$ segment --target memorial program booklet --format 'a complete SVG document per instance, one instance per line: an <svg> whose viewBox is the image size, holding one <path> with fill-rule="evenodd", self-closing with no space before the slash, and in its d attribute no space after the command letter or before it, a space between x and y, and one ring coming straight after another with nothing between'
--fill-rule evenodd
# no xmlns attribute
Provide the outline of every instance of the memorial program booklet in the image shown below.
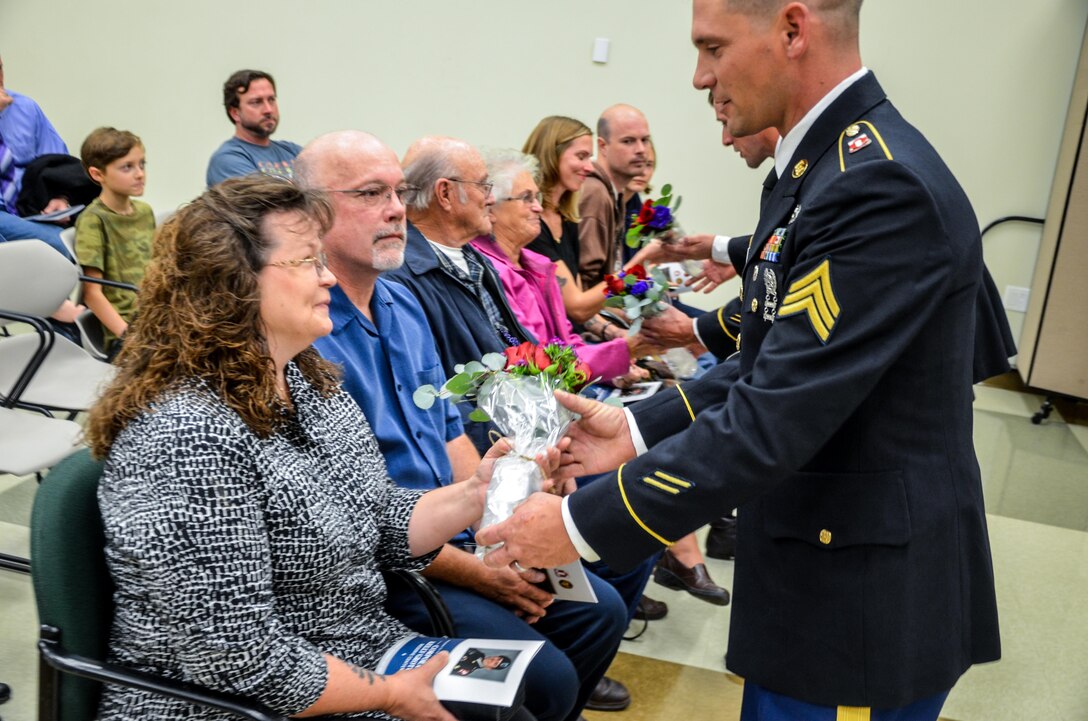
<svg viewBox="0 0 1088 721"><path fill-rule="evenodd" d="M508 707L513 704L529 663L543 645L543 641L469 638L469 639L423 637L415 636L402 639L386 651L375 670L381 674L389 674L418 667L443 650L450 653L447 665L435 676L433 688L438 700L463 702Z"/></svg>
<svg viewBox="0 0 1088 721"><path fill-rule="evenodd" d="M580 560L563 566L546 569L541 569L547 576L546 580L535 585L552 594L558 600L562 600L591 603L598 603L595 592L589 582Z"/></svg>
<svg viewBox="0 0 1088 721"><path fill-rule="evenodd" d="M656 393L663 385L661 381L648 381L644 382L636 383L625 389L621 389L617 388L613 390L609 397L618 399L621 403L625 404L645 399Z"/></svg>

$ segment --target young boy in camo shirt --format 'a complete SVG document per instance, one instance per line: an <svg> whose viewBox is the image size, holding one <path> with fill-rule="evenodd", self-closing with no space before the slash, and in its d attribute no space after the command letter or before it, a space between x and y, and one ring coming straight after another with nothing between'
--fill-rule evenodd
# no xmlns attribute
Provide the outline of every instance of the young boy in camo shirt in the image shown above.
<svg viewBox="0 0 1088 721"><path fill-rule="evenodd" d="M81 149L82 164L91 178L102 187L101 194L83 212L76 223L76 255L85 275L139 286L150 258L155 221L151 206L133 199L143 195L145 179L145 152L141 140L131 132L103 126L95 130L86 138ZM136 292L85 282L83 290L84 301L104 327L107 352L112 356L116 352L119 341L136 311Z"/></svg>

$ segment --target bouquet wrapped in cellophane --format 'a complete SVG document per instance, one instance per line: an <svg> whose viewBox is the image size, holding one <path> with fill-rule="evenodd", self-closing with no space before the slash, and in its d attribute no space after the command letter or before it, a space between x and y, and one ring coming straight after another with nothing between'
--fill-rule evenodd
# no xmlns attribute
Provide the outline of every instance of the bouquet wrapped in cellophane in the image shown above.
<svg viewBox="0 0 1088 721"><path fill-rule="evenodd" d="M535 345L527 342L454 368L458 372L439 389L427 384L416 390L413 397L417 407L430 408L436 398L447 398L454 402L476 399L476 408L469 417L476 421L492 421L514 446L509 453L496 461L487 492L482 525L488 526L510 517L517 505L533 493L542 490L545 479L534 459L536 455L557 444L577 416L558 403L554 395L556 389L577 392L590 382L590 368L578 359L574 349L557 340L544 345ZM476 554L481 558L491 549L479 547Z"/></svg>

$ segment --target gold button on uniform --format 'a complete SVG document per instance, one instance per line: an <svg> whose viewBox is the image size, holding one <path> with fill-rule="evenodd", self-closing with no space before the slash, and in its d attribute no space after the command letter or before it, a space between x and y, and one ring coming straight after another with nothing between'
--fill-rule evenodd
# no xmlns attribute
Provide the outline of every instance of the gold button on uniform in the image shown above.
<svg viewBox="0 0 1088 721"><path fill-rule="evenodd" d="M754 297L752 300L751 308L751 312L755 313L758 309L758 302Z"/></svg>
<svg viewBox="0 0 1088 721"><path fill-rule="evenodd" d="M830 531L826 529L820 530L819 539L820 543L824 545L829 545L832 539L832 535Z"/></svg>
<svg viewBox="0 0 1088 721"><path fill-rule="evenodd" d="M809 164L807 160L801 159L794 167L792 173L792 177L795 179L802 177L807 170Z"/></svg>
<svg viewBox="0 0 1088 721"><path fill-rule="evenodd" d="M847 137L853 137L857 135L860 131L860 126L857 124L853 124L846 129L845 133Z"/></svg>

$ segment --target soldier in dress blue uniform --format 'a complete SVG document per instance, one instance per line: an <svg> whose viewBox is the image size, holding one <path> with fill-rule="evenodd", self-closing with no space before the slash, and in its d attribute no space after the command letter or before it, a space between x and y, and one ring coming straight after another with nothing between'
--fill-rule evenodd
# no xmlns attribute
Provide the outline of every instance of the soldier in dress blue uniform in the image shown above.
<svg viewBox="0 0 1088 721"><path fill-rule="evenodd" d="M571 430L568 473L617 471L563 499L536 493L507 522L479 531L478 543L506 543L487 559L494 565L549 566L598 555L614 568L627 567L738 505L738 538L727 666L746 680L742 719L935 719L948 692L969 665L1000 658L994 583L979 472L972 441L973 338L982 262L978 223L964 192L929 142L894 109L873 74L861 65L857 34L860 0L694 0L693 40L698 52L695 86L713 91L737 136L776 126L784 138L775 156L778 179L766 195L742 273L740 351L695 382L645 400L627 412L570 396L564 400L584 416Z"/></svg>

